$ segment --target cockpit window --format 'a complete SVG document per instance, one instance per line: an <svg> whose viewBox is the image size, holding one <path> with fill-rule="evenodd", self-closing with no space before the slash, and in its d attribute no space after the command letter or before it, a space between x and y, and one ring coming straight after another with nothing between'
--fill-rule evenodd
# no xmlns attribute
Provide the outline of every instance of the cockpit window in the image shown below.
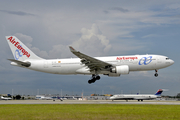
<svg viewBox="0 0 180 120"><path fill-rule="evenodd" d="M166 58L166 60L169 60L169 58Z"/></svg>

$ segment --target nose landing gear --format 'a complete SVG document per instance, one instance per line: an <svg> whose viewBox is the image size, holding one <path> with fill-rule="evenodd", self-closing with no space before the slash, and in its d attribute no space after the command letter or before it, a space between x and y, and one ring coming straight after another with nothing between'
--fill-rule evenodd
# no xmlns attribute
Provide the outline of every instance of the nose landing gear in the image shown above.
<svg viewBox="0 0 180 120"><path fill-rule="evenodd" d="M100 76L98 75L93 74L92 77L92 78L93 79L89 80L88 81L89 84L93 83L97 80L100 80Z"/></svg>
<svg viewBox="0 0 180 120"><path fill-rule="evenodd" d="M155 70L155 72L154 76L157 77L158 77L158 72L157 74L158 70Z"/></svg>

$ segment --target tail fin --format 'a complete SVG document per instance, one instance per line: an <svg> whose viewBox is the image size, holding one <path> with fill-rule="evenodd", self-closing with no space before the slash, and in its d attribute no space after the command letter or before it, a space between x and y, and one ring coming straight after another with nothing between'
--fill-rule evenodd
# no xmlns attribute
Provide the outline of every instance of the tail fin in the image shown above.
<svg viewBox="0 0 180 120"><path fill-rule="evenodd" d="M162 95L160 94L164 91L161 89L159 89L155 95Z"/></svg>
<svg viewBox="0 0 180 120"><path fill-rule="evenodd" d="M28 59L43 59L41 58L36 55L27 47L17 38L14 36L6 36L6 39L10 47L15 60L22 61L24 61Z"/></svg>

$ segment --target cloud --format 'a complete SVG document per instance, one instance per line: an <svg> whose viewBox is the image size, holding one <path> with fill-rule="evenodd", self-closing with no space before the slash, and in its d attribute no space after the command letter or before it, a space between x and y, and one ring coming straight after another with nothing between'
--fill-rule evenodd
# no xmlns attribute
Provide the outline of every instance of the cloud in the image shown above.
<svg viewBox="0 0 180 120"><path fill-rule="evenodd" d="M166 5L166 9L176 10L180 9L180 4L171 4L167 6Z"/></svg>
<svg viewBox="0 0 180 120"><path fill-rule="evenodd" d="M110 13L106 10L102 11L106 14Z"/></svg>
<svg viewBox="0 0 180 120"><path fill-rule="evenodd" d="M69 51L68 46L59 44L60 45L54 45L52 50L49 51L49 57L52 58L59 58L64 57L62 58L72 56L72 53L71 52L67 52Z"/></svg>
<svg viewBox="0 0 180 120"><path fill-rule="evenodd" d="M180 18L180 15L175 15L173 16L171 17L173 18Z"/></svg>
<svg viewBox="0 0 180 120"><path fill-rule="evenodd" d="M17 34L13 34L22 42L29 48L30 48L30 51L31 49L34 53L43 58L49 58L48 53L46 51L42 51L38 48L34 47L32 47L32 43L33 39L31 36L25 35L21 33L15 33Z"/></svg>
<svg viewBox="0 0 180 120"><path fill-rule="evenodd" d="M21 16L37 16L34 14L28 13L20 11L14 11L4 10L0 10L0 12L7 13L7 14L11 14Z"/></svg>
<svg viewBox="0 0 180 120"><path fill-rule="evenodd" d="M84 53L90 54L94 56L106 55L105 54L111 49L111 45L105 35L102 34L102 33L96 24L92 24L92 26L90 29L84 28L81 29L81 38L80 36L79 40L72 42L72 44L71 44L75 49L80 50ZM62 58L72 56L72 53L67 51L69 51L68 45L57 44L52 46L52 49L46 52L39 49L40 48L33 47L32 42L33 42L33 38L31 36L25 35L21 33L15 33L17 34L13 34L19 39L28 47L36 54L41 57L44 58Z"/></svg>
<svg viewBox="0 0 180 120"><path fill-rule="evenodd" d="M130 10L119 7L114 7L112 8L109 9L111 10L119 11L125 13L126 12L130 12L128 11Z"/></svg>
<svg viewBox="0 0 180 120"><path fill-rule="evenodd" d="M72 43L72 46L76 48L77 49L81 50L85 52L92 53L94 55L102 55L104 53L108 52L111 48L111 44L110 44L108 39L102 34L100 30L96 24L93 24L91 28L91 29L82 28L81 30L81 34L82 34L80 39Z"/></svg>
<svg viewBox="0 0 180 120"><path fill-rule="evenodd" d="M26 43L26 46L30 48L31 47L32 47L31 41L32 43L33 39L33 38L29 36L25 35L21 33L15 33L17 34L13 34L19 39L21 40L19 41L22 41L25 45Z"/></svg>
<svg viewBox="0 0 180 120"><path fill-rule="evenodd" d="M158 36L155 34L148 34L150 35L146 35L141 38L143 38L156 37Z"/></svg>
<svg viewBox="0 0 180 120"><path fill-rule="evenodd" d="M102 11L106 14L107 14L111 11L115 11L125 13L130 11L127 9L125 9L121 7L113 7L111 8L110 8L107 10Z"/></svg>
<svg viewBox="0 0 180 120"><path fill-rule="evenodd" d="M0 66L0 72L2 72L6 70L6 68L2 66Z"/></svg>

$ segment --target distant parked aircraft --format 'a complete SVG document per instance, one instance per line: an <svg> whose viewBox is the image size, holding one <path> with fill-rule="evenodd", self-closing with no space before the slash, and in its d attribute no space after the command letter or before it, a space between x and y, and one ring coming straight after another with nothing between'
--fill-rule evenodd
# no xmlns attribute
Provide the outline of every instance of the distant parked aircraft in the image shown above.
<svg viewBox="0 0 180 120"><path fill-rule="evenodd" d="M136 100L140 101L141 99L141 101L146 100L150 100L154 99L159 98L161 97L161 93L164 91L161 89L159 89L156 94L152 95L154 94L122 94L112 95L114 96L110 97L110 100L113 100L111 101L116 100L127 100L125 101L132 100Z"/></svg>
<svg viewBox="0 0 180 120"><path fill-rule="evenodd" d="M34 99L43 100L53 100L53 98L48 96L40 95L36 95L36 98Z"/></svg>
<svg viewBox="0 0 180 120"><path fill-rule="evenodd" d="M1 96L1 100L11 100L13 99L9 97L5 97Z"/></svg>

